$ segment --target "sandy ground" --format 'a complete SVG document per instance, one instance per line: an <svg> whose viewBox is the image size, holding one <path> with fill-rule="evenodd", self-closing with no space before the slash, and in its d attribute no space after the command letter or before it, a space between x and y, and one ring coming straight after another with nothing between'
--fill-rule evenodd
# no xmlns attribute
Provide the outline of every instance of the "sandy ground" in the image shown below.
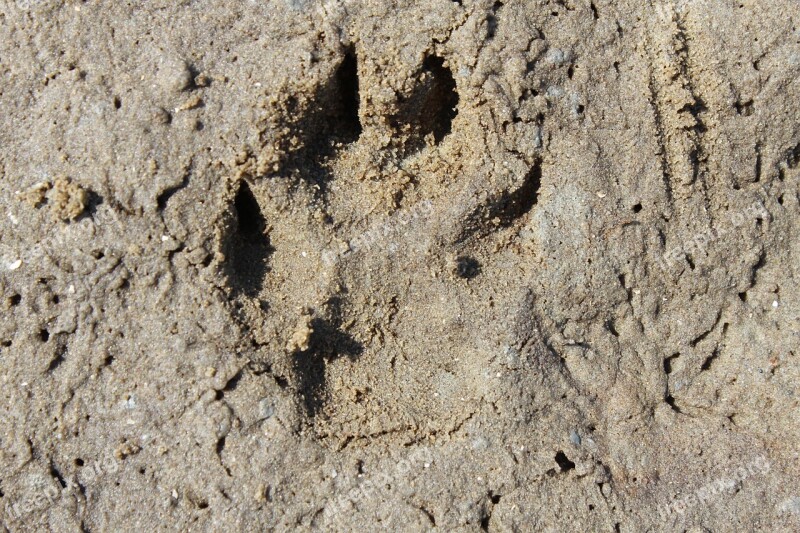
<svg viewBox="0 0 800 533"><path fill-rule="evenodd" d="M800 359L800 4L795 0L576 0L388 2L295 0L102 2L95 0L3 0L0 4L0 521L3 531L618 531L800 531Z"/></svg>

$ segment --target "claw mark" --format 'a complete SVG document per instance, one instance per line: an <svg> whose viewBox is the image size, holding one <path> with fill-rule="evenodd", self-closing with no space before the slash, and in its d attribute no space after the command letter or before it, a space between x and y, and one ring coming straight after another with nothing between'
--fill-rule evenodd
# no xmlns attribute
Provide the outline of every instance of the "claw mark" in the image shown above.
<svg viewBox="0 0 800 533"><path fill-rule="evenodd" d="M242 181L234 201L234 207L236 219L236 227L234 235L228 244L228 253L231 257L228 274L235 292L254 295L259 292L263 284L268 269L267 262L273 251L267 233L266 221L263 216L259 205L246 181Z"/></svg>
<svg viewBox="0 0 800 533"><path fill-rule="evenodd" d="M541 163L537 160L526 175L518 189L506 191L490 200L473 211L467 218L464 224L464 228L456 242L460 243L465 241L474 235L484 236L494 228L506 228L511 226L518 220L526 216L538 202L539 192L541 186L542 174Z"/></svg>
<svg viewBox="0 0 800 533"><path fill-rule="evenodd" d="M408 128L411 132L410 141L406 148L408 152L419 151L425 144L425 137L432 135L434 144L438 144L451 132L452 122L457 115L457 108L459 101L455 80L449 67L445 66L445 59L432 55L425 60L418 84L411 97L401 102L401 110L397 117L396 127L401 130Z"/></svg>
<svg viewBox="0 0 800 533"><path fill-rule="evenodd" d="M336 71L328 82L318 88L309 107L303 111L300 120L292 126L297 148L288 152L276 171L278 175L296 175L301 179L317 186L322 194L326 192L328 183L333 179L329 166L330 161L346 146L356 142L362 133L359 111L360 105L358 62L355 51L352 47L345 54Z"/></svg>
<svg viewBox="0 0 800 533"><path fill-rule="evenodd" d="M524 216L531 211L533 207L537 204L542 175L541 164L538 160L532 167L525 177L521 186L513 192L506 193L493 205L489 208L489 218L493 219L496 218L500 219L500 225L506 227L510 226L518 219Z"/></svg>
<svg viewBox="0 0 800 533"><path fill-rule="evenodd" d="M355 51L352 47L346 54L337 71L335 78L338 89L338 95L339 101L335 113L340 121L340 128L344 133L344 137L350 142L356 142L362 131L359 115L360 98L359 91L358 65Z"/></svg>
<svg viewBox="0 0 800 533"><path fill-rule="evenodd" d="M364 348L362 344L341 329L340 319L336 317L331 320L319 318L312 321L312 328L313 332L307 350L296 354L294 362L294 370L299 382L298 387L308 417L312 419L318 415L324 407L328 395L327 391L326 366L329 362L343 356L355 359L363 353ZM334 314L338 314L339 301L333 301L332 305L335 309Z"/></svg>

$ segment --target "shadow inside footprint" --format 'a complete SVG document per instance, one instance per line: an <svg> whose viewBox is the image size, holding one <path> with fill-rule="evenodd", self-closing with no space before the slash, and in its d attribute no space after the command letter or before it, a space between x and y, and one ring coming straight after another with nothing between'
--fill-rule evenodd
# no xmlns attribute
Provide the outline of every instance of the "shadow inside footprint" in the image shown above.
<svg viewBox="0 0 800 533"><path fill-rule="evenodd" d="M227 252L230 257L228 272L228 277L235 294L244 294L250 296L256 296L262 288L268 269L268 260L273 251L266 229L266 221L256 200L247 182L242 181L234 201L236 224L235 231L228 243L228 248Z"/></svg>
<svg viewBox="0 0 800 533"><path fill-rule="evenodd" d="M411 96L401 102L400 112L396 118L395 126L402 130L405 125L409 127L411 135L405 148L408 154L421 150L426 145L425 136L432 135L435 144L439 144L451 131L453 120L456 116L459 99L454 78L450 69L444 65L445 60L438 56L428 56L424 62L417 86Z"/></svg>
<svg viewBox="0 0 800 533"><path fill-rule="evenodd" d="M349 49L346 53L335 73L330 80L316 91L311 108L306 115L297 125L302 148L290 154L284 162L283 169L290 172L297 172L301 179L316 185L324 195L332 176L329 167L329 163L343 147L356 142L362 133L362 128L359 116L359 84L357 58L354 49Z"/></svg>
<svg viewBox="0 0 800 533"><path fill-rule="evenodd" d="M320 412L326 400L327 394L326 371L325 366L331 361L344 356L355 359L362 354L364 349L363 345L350 335L344 332L333 322L319 318L313 320L311 325L313 330L308 349L295 355L294 370L297 377L299 391L303 399L305 409L308 417L313 418Z"/></svg>
<svg viewBox="0 0 800 533"><path fill-rule="evenodd" d="M474 209L466 216L454 243L460 244L474 237L481 238L495 231L513 226L518 221L524 219L538 203L542 179L541 161L536 161L529 170L517 187L506 190L490 198L485 202Z"/></svg>
<svg viewBox="0 0 800 533"><path fill-rule="evenodd" d="M333 102L332 115L338 122L337 128L343 142L348 143L356 142L362 131L359 115L359 107L360 103L358 69L355 51L351 49L346 54L336 73Z"/></svg>
<svg viewBox="0 0 800 533"><path fill-rule="evenodd" d="M541 164L537 161L533 165L524 179L521 186L517 189L501 196L496 202L489 206L489 211L488 218L498 218L500 221L500 225L506 227L511 225L518 219L526 215L537 204L542 175Z"/></svg>

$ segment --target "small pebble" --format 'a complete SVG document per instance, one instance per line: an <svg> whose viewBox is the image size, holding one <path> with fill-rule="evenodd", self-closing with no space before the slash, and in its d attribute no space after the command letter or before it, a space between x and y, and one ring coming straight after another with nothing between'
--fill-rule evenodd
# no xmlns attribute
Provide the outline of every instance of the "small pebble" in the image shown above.
<svg viewBox="0 0 800 533"><path fill-rule="evenodd" d="M174 58L166 58L162 63L158 75L158 81L161 87L166 91L178 93L186 90L191 86L194 80L190 69L186 62L182 60Z"/></svg>
<svg viewBox="0 0 800 533"><path fill-rule="evenodd" d="M212 79L208 75L204 73L200 73L199 75L195 77L194 82L196 86L201 87L206 87L210 85Z"/></svg>
<svg viewBox="0 0 800 533"><path fill-rule="evenodd" d="M477 437L472 442L472 448L475 450L484 450L488 449L489 445L489 440L484 437Z"/></svg>
<svg viewBox="0 0 800 533"><path fill-rule="evenodd" d="M800 515L800 497L794 496L784 501L780 506L780 511L784 513L789 513L796 514Z"/></svg>
<svg viewBox="0 0 800 533"><path fill-rule="evenodd" d="M271 418L275 413L275 408L274 404L270 398L262 398L259 403L259 413L262 420Z"/></svg>
<svg viewBox="0 0 800 533"><path fill-rule="evenodd" d="M218 424L217 429L217 437L222 438L226 437L230 433L231 427L231 421L228 419L224 419Z"/></svg>
<svg viewBox="0 0 800 533"><path fill-rule="evenodd" d="M507 344L504 348L504 355L506 356L508 364L514 365L518 364L520 360L520 355L518 351L513 347Z"/></svg>
<svg viewBox="0 0 800 533"><path fill-rule="evenodd" d="M131 396L125 400L124 404L124 408L130 410L132 410L136 408L136 401L134 396Z"/></svg>
<svg viewBox="0 0 800 533"><path fill-rule="evenodd" d="M191 96L182 104L175 109L175 113L179 112L195 109L202 106L204 103L202 97L196 93L195 95Z"/></svg>
<svg viewBox="0 0 800 533"><path fill-rule="evenodd" d="M558 65L567 63L571 57L571 52L556 48L552 48L547 51L545 56L545 60L550 63Z"/></svg>

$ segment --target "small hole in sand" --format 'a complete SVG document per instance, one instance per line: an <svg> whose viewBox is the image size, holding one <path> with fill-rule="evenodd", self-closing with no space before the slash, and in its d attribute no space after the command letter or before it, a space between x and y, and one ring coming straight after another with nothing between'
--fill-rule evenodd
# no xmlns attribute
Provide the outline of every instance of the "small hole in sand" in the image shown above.
<svg viewBox="0 0 800 533"><path fill-rule="evenodd" d="M480 274L481 270L480 264L475 258L466 256L461 256L456 259L456 272L459 277L465 279L472 279L476 277Z"/></svg>
<svg viewBox="0 0 800 533"><path fill-rule="evenodd" d="M359 114L360 101L359 88L358 62L354 47L350 48L346 54L336 73L336 81L338 88L337 117L344 132L348 142L356 141L362 132Z"/></svg>
<svg viewBox="0 0 800 533"><path fill-rule="evenodd" d="M561 472L566 472L570 470L575 468L575 463L570 460L564 453L563 451L558 451L555 457L555 460L559 466Z"/></svg>

